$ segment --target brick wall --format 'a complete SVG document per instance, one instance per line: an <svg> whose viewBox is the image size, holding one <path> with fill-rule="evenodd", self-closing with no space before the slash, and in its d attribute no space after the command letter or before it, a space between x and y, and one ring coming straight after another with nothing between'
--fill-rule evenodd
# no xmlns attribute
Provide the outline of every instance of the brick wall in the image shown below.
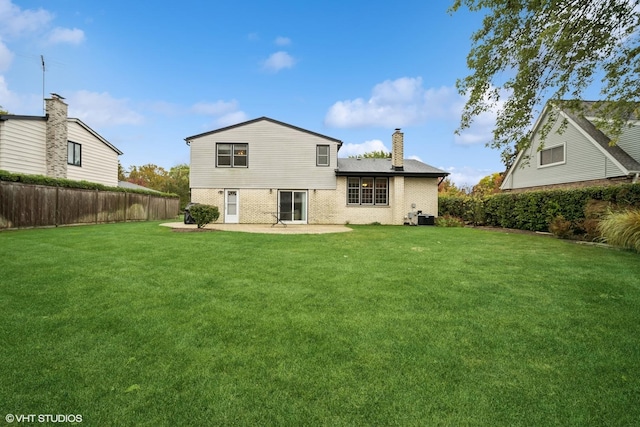
<svg viewBox="0 0 640 427"><path fill-rule="evenodd" d="M308 190L308 199L307 220L308 224L366 224L375 223L401 225L405 222L405 218L410 211L422 210L424 214L437 215L437 178L416 178L394 177L389 180L389 206L348 206L346 197L347 177L337 177L337 190ZM276 189L239 189L239 223L248 223L265 224L274 222L273 213L277 212L278 193ZM224 222L224 189L192 189L191 198L193 202L218 206L221 214L218 222ZM415 210L410 206L416 204ZM429 183L425 189L425 181Z"/></svg>

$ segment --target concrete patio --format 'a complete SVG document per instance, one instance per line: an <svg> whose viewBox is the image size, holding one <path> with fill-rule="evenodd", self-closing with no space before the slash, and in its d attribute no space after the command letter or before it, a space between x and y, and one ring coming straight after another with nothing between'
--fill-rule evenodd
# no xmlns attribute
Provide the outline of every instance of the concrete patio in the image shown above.
<svg viewBox="0 0 640 427"><path fill-rule="evenodd" d="M217 231L229 231L255 233L276 234L320 234L348 232L353 230L345 225L299 225L297 224L285 226L281 224L274 225L268 224L223 224L214 223L206 225L202 230ZM182 222L161 223L161 226L169 227L176 231L181 231L185 232L192 231L198 231L196 224L185 224Z"/></svg>

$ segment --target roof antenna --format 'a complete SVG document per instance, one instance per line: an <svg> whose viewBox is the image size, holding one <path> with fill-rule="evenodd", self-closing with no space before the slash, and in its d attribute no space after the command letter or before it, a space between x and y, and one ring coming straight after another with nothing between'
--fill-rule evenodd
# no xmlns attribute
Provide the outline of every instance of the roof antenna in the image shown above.
<svg viewBox="0 0 640 427"><path fill-rule="evenodd" d="M43 107L43 112L46 116L46 110L45 91L45 63L43 55L40 55L41 59L42 69L42 87Z"/></svg>

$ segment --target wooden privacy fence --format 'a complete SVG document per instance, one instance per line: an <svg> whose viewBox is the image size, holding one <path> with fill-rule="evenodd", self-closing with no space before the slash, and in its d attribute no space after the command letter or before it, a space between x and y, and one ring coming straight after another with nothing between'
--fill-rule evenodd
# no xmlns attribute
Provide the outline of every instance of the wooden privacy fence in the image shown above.
<svg viewBox="0 0 640 427"><path fill-rule="evenodd" d="M79 224L157 220L175 218L179 212L179 198L163 197L145 194L111 191L69 188L0 181L0 229L27 228Z"/></svg>

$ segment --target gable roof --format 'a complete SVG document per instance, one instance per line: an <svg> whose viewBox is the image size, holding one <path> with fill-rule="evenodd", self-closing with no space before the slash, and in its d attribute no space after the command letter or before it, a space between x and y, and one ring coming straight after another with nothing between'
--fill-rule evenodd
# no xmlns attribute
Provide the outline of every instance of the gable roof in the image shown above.
<svg viewBox="0 0 640 427"><path fill-rule="evenodd" d="M68 118L68 122L75 122L83 128L88 132L98 139L119 155L124 154L119 149L109 142L83 122L79 119L75 118Z"/></svg>
<svg viewBox="0 0 640 427"><path fill-rule="evenodd" d="M390 158L381 159L377 158L338 158L338 168L336 171L336 176L360 176L364 175L375 176L397 176L420 177L446 177L449 173L414 159L403 159L404 166L403 170L393 170Z"/></svg>
<svg viewBox="0 0 640 427"><path fill-rule="evenodd" d="M595 109L599 102L595 101L581 101L582 115L563 105L562 101L557 106L550 102L546 105L531 130L530 139L532 139L542 125L546 116L552 108L558 109L560 116L566 119L571 123L584 135L586 140L590 142L594 145L608 158L622 170L628 174L636 173L640 172L640 163L617 145L610 145L611 139L595 126L595 125L587 116L595 114ZM526 150L521 150L517 155L513 164L506 174L501 188L508 183L508 179L512 173L519 165L523 155ZM630 119L635 120L635 117Z"/></svg>
<svg viewBox="0 0 640 427"><path fill-rule="evenodd" d="M114 151L119 155L124 154L119 149L109 142L83 122L79 119L75 118L67 118L67 121L70 122L76 123L97 139ZM0 121L13 120L36 120L47 121L48 117L46 116L13 115L9 114L10 115L0 115Z"/></svg>
<svg viewBox="0 0 640 427"><path fill-rule="evenodd" d="M593 122L588 119L577 114L567 109L562 109L562 112L575 124L577 128L590 137L591 140L607 155L629 172L640 172L640 163L633 158L618 145L610 145L611 139L595 126ZM593 103L591 102L585 102L586 105Z"/></svg>
<svg viewBox="0 0 640 427"><path fill-rule="evenodd" d="M269 118L269 117L264 116L255 119L239 123L233 125L218 129L195 135L185 138L187 145L190 145L191 140L205 136L212 135L217 133L263 121L267 121L278 125L283 126L302 132L306 133L325 139L338 143L339 148L342 144L342 141L334 138L311 131L289 124Z"/></svg>

